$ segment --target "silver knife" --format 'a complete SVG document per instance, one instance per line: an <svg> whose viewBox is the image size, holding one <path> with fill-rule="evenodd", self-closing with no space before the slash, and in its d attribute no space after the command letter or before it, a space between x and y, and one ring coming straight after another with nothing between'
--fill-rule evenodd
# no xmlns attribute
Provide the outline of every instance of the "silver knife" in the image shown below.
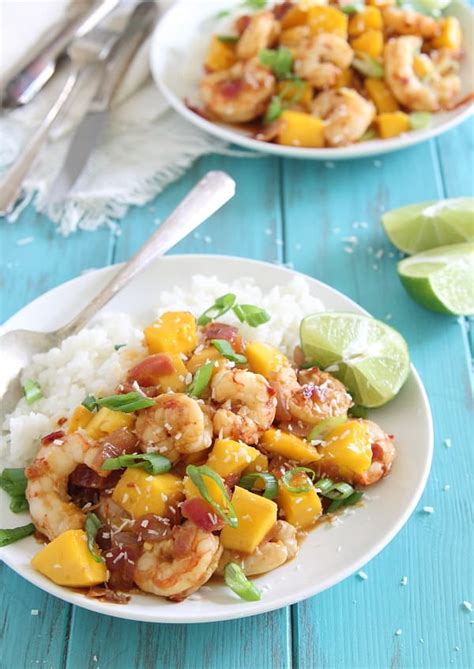
<svg viewBox="0 0 474 669"><path fill-rule="evenodd" d="M73 137L61 170L50 188L48 195L48 204L52 204L62 200L71 189L84 169L91 153L98 143L107 121L108 111L115 92L138 48L155 23L158 13L157 5L153 2L141 2L133 11L127 23L125 30L117 41L110 55L104 64L102 75L95 94L84 117L80 123Z"/></svg>

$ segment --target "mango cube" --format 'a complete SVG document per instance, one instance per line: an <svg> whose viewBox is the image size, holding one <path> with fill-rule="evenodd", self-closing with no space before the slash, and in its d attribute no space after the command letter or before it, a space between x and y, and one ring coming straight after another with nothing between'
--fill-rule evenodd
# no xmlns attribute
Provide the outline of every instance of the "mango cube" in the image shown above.
<svg viewBox="0 0 474 669"><path fill-rule="evenodd" d="M200 367L209 362L214 362L215 364L212 374L213 376L226 364L226 360L214 346L208 346L197 352L195 352L186 363L187 370L193 375Z"/></svg>
<svg viewBox="0 0 474 669"><path fill-rule="evenodd" d="M351 87L353 80L353 73L350 67L342 71L338 76L335 84L335 88Z"/></svg>
<svg viewBox="0 0 474 669"><path fill-rule="evenodd" d="M413 68L416 75L419 79L423 79L431 73L434 69L434 65L430 57L426 54L418 54L414 56L413 63Z"/></svg>
<svg viewBox="0 0 474 669"><path fill-rule="evenodd" d="M311 148L319 148L324 146L324 125L322 120L307 113L289 110L284 110L278 119L281 123L276 139L277 143L284 145Z"/></svg>
<svg viewBox="0 0 474 669"><path fill-rule="evenodd" d="M182 359L180 354L170 354L174 370L171 374L163 375L159 376L159 387L165 392L169 390L180 393L186 389L186 383L185 381L188 371Z"/></svg>
<svg viewBox="0 0 474 669"><path fill-rule="evenodd" d="M379 114L376 118L376 122L379 134L381 138L385 139L398 136L408 131L409 129L409 119L408 115L400 111L395 111L395 112Z"/></svg>
<svg viewBox="0 0 474 669"><path fill-rule="evenodd" d="M99 408L99 410L88 423L85 429L88 435L93 439L99 439L119 429L124 428L131 429L134 425L135 421L135 417L133 413L129 413L118 411L114 411L106 407Z"/></svg>
<svg viewBox="0 0 474 669"><path fill-rule="evenodd" d="M285 46L291 48L295 48L299 47L303 40L307 38L309 34L309 27L305 25L301 25L283 30L280 35L279 42L280 46Z"/></svg>
<svg viewBox="0 0 474 669"><path fill-rule="evenodd" d="M78 430L78 429L85 428L92 419L94 415L91 411L84 406L81 405L75 408L69 420L69 424L67 429L67 433L70 434Z"/></svg>
<svg viewBox="0 0 474 669"><path fill-rule="evenodd" d="M165 517L169 508L183 499L183 483L179 477L169 473L153 475L140 468L128 468L121 477L112 495L112 500L122 507L134 518L150 513Z"/></svg>
<svg viewBox="0 0 474 669"><path fill-rule="evenodd" d="M308 23L312 35L316 35L322 33L332 33L347 39L348 25L348 17L341 11L331 6L318 6L313 6L308 9Z"/></svg>
<svg viewBox="0 0 474 669"><path fill-rule="evenodd" d="M296 493L287 489L281 481L279 482L278 505L283 511L287 521L299 529L306 529L312 526L322 514L322 507L320 499L313 485L309 491ZM293 476L291 483L293 486L306 485L310 480L303 471Z"/></svg>
<svg viewBox="0 0 474 669"><path fill-rule="evenodd" d="M440 20L441 28L441 32L433 41L433 46L438 49L446 48L447 49L456 51L461 48L462 40L462 32L459 20L453 16L448 16Z"/></svg>
<svg viewBox="0 0 474 669"><path fill-rule="evenodd" d="M369 30L383 30L383 21L380 9L374 6L367 6L362 11L354 13L349 20L348 32L351 37L357 36Z"/></svg>
<svg viewBox="0 0 474 669"><path fill-rule="evenodd" d="M283 367L289 365L288 358L276 348L262 342L255 341L247 343L246 352L246 356L250 367L252 371L261 375L268 379L276 372L277 372Z"/></svg>
<svg viewBox="0 0 474 669"><path fill-rule="evenodd" d="M359 421L353 420L337 426L326 436L324 445L318 447L321 457L318 466L321 471L328 470L329 476L336 467L341 478L346 478L350 480L353 474L360 475L368 470L372 461L371 439L367 427Z"/></svg>
<svg viewBox="0 0 474 669"><path fill-rule="evenodd" d="M160 353L165 352L169 353L182 354L187 356L197 347L197 328L194 316L188 312L176 312L164 312L161 317L145 328L144 333L146 343L150 353Z"/></svg>
<svg viewBox="0 0 474 669"><path fill-rule="evenodd" d="M243 470L243 476L249 473L262 472L268 472L269 462L268 456L260 452L257 457Z"/></svg>
<svg viewBox="0 0 474 669"><path fill-rule="evenodd" d="M227 525L222 530L220 537L222 545L228 549L246 553L253 553L257 547L264 539L277 521L277 505L272 501L261 496L236 486L231 500L238 519L238 525L235 529Z"/></svg>
<svg viewBox="0 0 474 669"><path fill-rule="evenodd" d="M379 79L367 78L365 81L365 86L370 97L374 103L379 114L397 111L399 108L397 101L385 82Z"/></svg>
<svg viewBox="0 0 474 669"><path fill-rule="evenodd" d="M271 428L262 434L261 443L265 450L271 453L281 455L286 458L305 464L318 461L321 457L316 448L303 439L291 434L275 428Z"/></svg>
<svg viewBox="0 0 474 669"><path fill-rule="evenodd" d="M359 36L352 39L351 44L352 48L357 52L367 53L374 58L377 58L383 54L384 42L383 31L375 29L371 29L366 31Z"/></svg>
<svg viewBox="0 0 474 669"><path fill-rule="evenodd" d="M306 9L301 5L299 7L296 3L285 13L281 21L281 26L283 31L290 29L295 27L304 25L306 22L308 17L308 13Z"/></svg>
<svg viewBox="0 0 474 669"><path fill-rule="evenodd" d="M230 475L238 475L254 460L258 457L259 451L243 443L229 439L217 439L215 442L206 464L220 475L224 479Z"/></svg>
<svg viewBox="0 0 474 669"><path fill-rule="evenodd" d="M61 534L39 551L32 559L31 563L34 568L55 583L62 586L77 587L95 586L106 581L107 577L107 570L104 562L96 562L90 553L87 543L87 535L83 529L72 529Z"/></svg>
<svg viewBox="0 0 474 669"><path fill-rule="evenodd" d="M225 43L219 39L215 34L211 40L206 57L205 64L206 69L211 72L229 69L236 61L237 59L234 48L232 44Z"/></svg>

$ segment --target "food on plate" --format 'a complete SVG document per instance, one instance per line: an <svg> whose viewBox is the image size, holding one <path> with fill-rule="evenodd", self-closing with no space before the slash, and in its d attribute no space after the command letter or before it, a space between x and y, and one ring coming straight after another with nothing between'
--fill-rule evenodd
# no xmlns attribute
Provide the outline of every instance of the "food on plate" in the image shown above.
<svg viewBox="0 0 474 669"><path fill-rule="evenodd" d="M462 103L459 66L463 56L463 38L461 25L457 17L441 15L446 3L424 3L419 12L411 6L387 0L352 3L342 0L334 0L326 4L309 0L276 3L243 3L226 29L212 35L204 64L205 73L199 83L200 105L198 112L212 122L237 124L259 140L295 147L341 147L375 138L387 139L428 127L433 113L453 109Z"/></svg>
<svg viewBox="0 0 474 669"><path fill-rule="evenodd" d="M33 558L31 566L58 585L84 589L87 595L124 603L125 593L140 591L181 602L215 576L222 576L231 590L245 601L258 601L262 592L247 578L274 570L297 556L303 537L322 520L360 502L367 487L385 478L396 456L393 436L367 417L362 405L377 406L393 397L404 382L408 357L399 334L368 317L325 313L301 278L263 294L251 280L243 279L228 286L208 277L196 277L191 292L173 291L161 295L158 316L139 329L123 314L106 314L101 322L64 341L61 347L37 356L24 374L25 397L6 423L5 456L17 467L4 469L0 485L10 496L12 512L29 511L32 524L0 531L0 546L34 533L43 544Z"/></svg>

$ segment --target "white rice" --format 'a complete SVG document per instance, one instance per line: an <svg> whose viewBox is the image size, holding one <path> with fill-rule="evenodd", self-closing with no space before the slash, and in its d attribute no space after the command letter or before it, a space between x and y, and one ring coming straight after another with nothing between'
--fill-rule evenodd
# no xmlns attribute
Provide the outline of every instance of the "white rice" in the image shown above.
<svg viewBox="0 0 474 669"><path fill-rule="evenodd" d="M96 320L93 325L64 341L60 347L34 357L30 366L23 371L22 380L31 379L40 383L44 397L30 407L23 398L5 421L0 444L0 466L25 466L33 459L38 449L40 437L58 428L57 420L62 417L68 417L73 409L80 404L87 394L104 395L112 393L129 368L147 354L143 344L143 327L148 323L123 313L106 313ZM264 293L251 278L242 278L231 283L225 283L212 276L193 276L191 290L185 290L178 287L160 293L152 318L167 310L187 310L198 316L215 302L217 297L229 292L236 293L238 303L257 305L265 309L272 316L269 322L254 329L240 323L233 313L229 312L217 320L238 326L245 339L265 341L291 354L299 339L299 324L305 315L323 310L322 302L310 295L308 285L302 277L295 277L284 286L276 286ZM127 344L117 352L114 347L119 344Z"/></svg>

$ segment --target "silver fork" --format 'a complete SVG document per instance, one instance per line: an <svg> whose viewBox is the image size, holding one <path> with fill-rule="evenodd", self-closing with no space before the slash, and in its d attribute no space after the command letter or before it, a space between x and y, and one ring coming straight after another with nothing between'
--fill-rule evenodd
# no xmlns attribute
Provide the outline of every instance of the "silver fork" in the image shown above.
<svg viewBox="0 0 474 669"><path fill-rule="evenodd" d="M51 108L39 126L21 150L21 154L3 178L0 187L0 215L5 216L11 212L21 192L23 182L47 138L52 125L65 106L79 82L95 75L100 63L107 58L120 34L100 28L96 28L89 33L73 42L68 49L67 54L69 58L69 71L63 87Z"/></svg>

